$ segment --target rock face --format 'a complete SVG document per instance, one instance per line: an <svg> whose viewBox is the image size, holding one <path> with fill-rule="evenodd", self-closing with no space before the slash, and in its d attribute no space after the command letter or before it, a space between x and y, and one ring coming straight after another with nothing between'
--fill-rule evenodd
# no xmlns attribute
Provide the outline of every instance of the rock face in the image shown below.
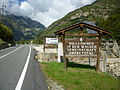
<svg viewBox="0 0 120 90"><path fill-rule="evenodd" d="M118 43L117 44L115 40L113 43L108 43L110 42L105 43L103 48L106 50L106 58L119 58L120 57L120 53ZM103 57L104 57L104 56L103 55Z"/></svg>

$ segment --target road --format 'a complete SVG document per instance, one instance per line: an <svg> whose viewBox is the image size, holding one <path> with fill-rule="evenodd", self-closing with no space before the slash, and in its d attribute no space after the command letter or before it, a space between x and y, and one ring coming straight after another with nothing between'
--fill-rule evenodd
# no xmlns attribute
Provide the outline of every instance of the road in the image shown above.
<svg viewBox="0 0 120 90"><path fill-rule="evenodd" d="M44 77L42 73L42 72L39 67L39 63L35 60L34 61L34 56L36 52L29 46L27 45L18 45L20 46L16 46L0 50L0 90L48 90L47 87Z"/></svg>

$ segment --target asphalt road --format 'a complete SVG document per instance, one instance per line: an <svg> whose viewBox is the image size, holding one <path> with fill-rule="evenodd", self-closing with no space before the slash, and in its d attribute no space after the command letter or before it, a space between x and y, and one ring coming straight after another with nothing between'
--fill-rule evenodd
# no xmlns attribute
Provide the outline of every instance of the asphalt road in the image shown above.
<svg viewBox="0 0 120 90"><path fill-rule="evenodd" d="M46 83L44 79L44 77L39 67L39 63L35 60L34 61L34 56L36 52L29 46L27 45L23 45L25 46L16 46L5 49L0 50L0 90L48 90L47 87Z"/></svg>

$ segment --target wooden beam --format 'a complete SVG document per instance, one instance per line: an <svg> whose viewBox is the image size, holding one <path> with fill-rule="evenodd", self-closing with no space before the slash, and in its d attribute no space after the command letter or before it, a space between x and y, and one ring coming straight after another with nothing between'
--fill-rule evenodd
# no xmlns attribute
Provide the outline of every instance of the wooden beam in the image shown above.
<svg viewBox="0 0 120 90"><path fill-rule="evenodd" d="M45 52L45 47L46 49L45 45L46 41L46 37L43 37L44 41L43 42L43 52Z"/></svg>
<svg viewBox="0 0 120 90"><path fill-rule="evenodd" d="M84 24L84 27L91 29L98 32L102 32L108 34L112 34L110 32L106 31L95 26L90 25L88 24Z"/></svg>
<svg viewBox="0 0 120 90"><path fill-rule="evenodd" d="M65 28L61 30L55 32L54 34L58 35L59 34L63 32L66 32L76 28L79 27L83 28L83 27L94 30L95 31L100 32L100 31L105 34L111 34L111 32L101 29L95 26L84 23L78 23L80 24L76 24Z"/></svg>
<svg viewBox="0 0 120 90"><path fill-rule="evenodd" d="M80 27L79 24L78 24L71 26L63 29L55 32L55 34L57 34L71 30L75 28Z"/></svg>
<svg viewBox="0 0 120 90"><path fill-rule="evenodd" d="M80 27L83 28L84 24L80 24Z"/></svg>
<svg viewBox="0 0 120 90"><path fill-rule="evenodd" d="M97 33L82 33L78 34L65 34L65 36L99 36L99 34Z"/></svg>

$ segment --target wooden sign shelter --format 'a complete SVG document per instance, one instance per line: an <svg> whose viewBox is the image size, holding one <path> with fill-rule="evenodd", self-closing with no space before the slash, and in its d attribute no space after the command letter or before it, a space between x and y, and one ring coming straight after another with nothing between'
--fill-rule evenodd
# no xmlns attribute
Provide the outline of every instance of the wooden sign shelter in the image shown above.
<svg viewBox="0 0 120 90"><path fill-rule="evenodd" d="M63 44L63 55L65 66L65 70L67 70L67 62L66 58L68 55L71 56L88 57L93 57L97 58L96 67L96 72L99 72L100 60L100 55L99 48L101 44L101 37L102 35L111 34L111 32L104 30L92 25L81 22L82 23L78 23L63 29L58 31L54 32L55 35L58 35L60 40ZM97 33L86 33L84 32L84 28L86 28L94 31ZM76 29L77 28L79 28L78 32L73 34L70 33L70 34L66 32ZM64 37L69 36L76 37L78 38L73 38L69 40L67 37L67 39ZM91 36L95 38L85 38L88 37Z"/></svg>

